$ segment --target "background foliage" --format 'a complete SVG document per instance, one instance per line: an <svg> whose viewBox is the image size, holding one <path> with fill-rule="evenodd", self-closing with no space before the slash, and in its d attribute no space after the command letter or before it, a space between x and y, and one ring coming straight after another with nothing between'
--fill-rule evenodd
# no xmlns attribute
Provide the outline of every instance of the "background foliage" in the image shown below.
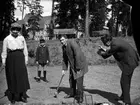
<svg viewBox="0 0 140 105"><path fill-rule="evenodd" d="M0 40L2 40L9 34L9 30L12 22L13 23L15 21L14 18L14 11L15 9L13 0L5 0L1 3L0 4Z"/></svg>
<svg viewBox="0 0 140 105"><path fill-rule="evenodd" d="M88 10L89 12L88 16L86 16L87 6L87 0L53 0L53 2L57 2L57 4L55 5L51 5L53 6L52 10L53 12L52 14L51 27L60 28L74 28L83 32L85 32L85 28L89 30L89 36L92 36L93 32L94 31L98 31L102 29L104 25L107 15L107 13L111 10L107 9L107 4L111 4L112 6L111 11L112 9L112 18L108 20L108 25L109 26L113 36L118 36L119 34L118 33L119 25L122 25L122 33L124 34L120 34L120 35L127 36L132 36L132 31L131 16L131 7L123 2L119 0L89 0L89 6ZM0 40L3 40L9 33L9 31L11 23L15 22L14 17L14 12L15 8L14 4L14 0L5 0L0 5L0 31ZM30 9L30 13L34 15L29 19L29 25L28 23L29 28L34 32L39 30L38 24L37 24L43 12L43 8L40 4L40 0L36 0L30 3L26 0L17 0L25 5L23 6ZM20 4L22 13L24 13L24 7L22 10L22 4L21 6ZM86 27L86 24L88 20L89 28ZM53 31L51 28L51 33L53 33Z"/></svg>

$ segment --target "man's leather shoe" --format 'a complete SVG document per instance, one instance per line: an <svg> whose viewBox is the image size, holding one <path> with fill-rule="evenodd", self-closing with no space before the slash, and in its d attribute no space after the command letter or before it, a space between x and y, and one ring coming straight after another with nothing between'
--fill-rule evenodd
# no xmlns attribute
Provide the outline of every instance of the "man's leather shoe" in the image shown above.
<svg viewBox="0 0 140 105"><path fill-rule="evenodd" d="M83 97L79 97L81 98L78 98L77 103L82 103L83 101Z"/></svg>
<svg viewBox="0 0 140 105"><path fill-rule="evenodd" d="M42 78L43 81L45 82L49 82L46 78Z"/></svg>
<svg viewBox="0 0 140 105"><path fill-rule="evenodd" d="M30 98L26 93L25 96L26 98Z"/></svg>
<svg viewBox="0 0 140 105"><path fill-rule="evenodd" d="M21 96L21 101L25 103L27 103L27 99L22 97Z"/></svg>
<svg viewBox="0 0 140 105"><path fill-rule="evenodd" d="M11 100L11 103L14 104L15 104L15 100Z"/></svg>
<svg viewBox="0 0 140 105"><path fill-rule="evenodd" d="M75 97L75 95L71 94L66 95L64 98L70 98Z"/></svg>
<svg viewBox="0 0 140 105"><path fill-rule="evenodd" d="M125 103L124 101L124 105L131 105L131 103Z"/></svg>
<svg viewBox="0 0 140 105"><path fill-rule="evenodd" d="M123 101L123 97L118 97L114 99L117 101Z"/></svg>
<svg viewBox="0 0 140 105"><path fill-rule="evenodd" d="M37 81L36 82L40 83L40 80L42 79L35 77L33 78Z"/></svg>

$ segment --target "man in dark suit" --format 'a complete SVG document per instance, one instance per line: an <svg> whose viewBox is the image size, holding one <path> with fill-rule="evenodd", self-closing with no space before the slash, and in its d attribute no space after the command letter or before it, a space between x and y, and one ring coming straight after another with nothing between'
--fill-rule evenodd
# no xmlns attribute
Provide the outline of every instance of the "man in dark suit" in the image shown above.
<svg viewBox="0 0 140 105"><path fill-rule="evenodd" d="M70 87L72 90L71 94L69 94L64 98L68 98L73 97L77 100L78 103L82 103L83 101L83 81L85 73L89 72L88 71L88 64L86 60L86 57L85 57L83 52L81 51L80 47L77 42L73 39L68 39L64 36L61 36L60 41L62 43L63 59L63 67L62 74L65 74L65 72L68 68L68 64L69 66L70 71L69 78ZM76 89L76 84L77 86L77 92Z"/></svg>
<svg viewBox="0 0 140 105"><path fill-rule="evenodd" d="M126 104L124 105L131 105L130 92L131 80L133 73L134 70L138 65L139 58L137 53L135 49L127 42L120 38L112 38L111 35L107 34L105 36L101 37L101 41L102 41L104 45L110 47L109 49L105 51L104 49L100 48L97 53L103 57L105 59L111 56L112 55L113 55L117 62L120 69L121 69L122 73L120 82L121 86L122 92L121 96L117 99L118 100L116 101L121 100Z"/></svg>

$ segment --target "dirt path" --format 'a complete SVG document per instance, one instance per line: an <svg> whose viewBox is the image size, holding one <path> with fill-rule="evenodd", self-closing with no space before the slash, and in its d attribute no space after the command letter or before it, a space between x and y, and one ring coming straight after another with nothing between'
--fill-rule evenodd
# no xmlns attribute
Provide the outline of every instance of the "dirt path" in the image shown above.
<svg viewBox="0 0 140 105"><path fill-rule="evenodd" d="M92 101L91 102L90 96L87 96L87 102L90 103L92 102L93 100L93 103L98 102L96 103L104 102L108 102L114 105L116 105L116 103L114 100L114 98L121 94L120 83L119 85L120 77L121 73L118 67L119 66L113 65L115 66L111 65L102 66L98 65L100 66L89 66L89 72L85 75L84 82L84 94L86 95L91 95L92 97ZM49 67L46 69L48 70L47 75L47 79L50 81L47 83L41 81L41 83L37 83L34 79L34 78L36 75L36 67L34 66L30 67L28 67L28 73L31 89L27 92L30 97L29 99L28 97L28 103L25 105L56 105L64 103L71 103L73 102L73 98L67 99L62 98L69 92L69 83L68 79L69 75L69 72L66 73L62 82L61 87L59 90L58 98L54 98L53 96L61 76L61 66ZM140 67L138 67L134 72L132 79L131 90L131 99L134 104L132 105L139 105L140 101ZM7 88L5 76L5 72L3 70L0 74L0 105L3 104L7 105L10 103L7 98L8 97L3 97L4 95L4 93ZM21 105L24 103L20 102L16 102L16 105Z"/></svg>

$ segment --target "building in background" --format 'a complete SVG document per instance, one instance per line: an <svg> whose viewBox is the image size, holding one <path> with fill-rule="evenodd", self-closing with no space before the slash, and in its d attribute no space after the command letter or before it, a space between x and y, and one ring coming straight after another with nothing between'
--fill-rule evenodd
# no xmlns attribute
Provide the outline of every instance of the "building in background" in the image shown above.
<svg viewBox="0 0 140 105"><path fill-rule="evenodd" d="M52 12L52 0L41 0L40 4L43 6L43 12L42 16L51 16ZM15 9L16 7L15 14L15 15L16 20L18 17L18 20L22 20L22 11L21 11L19 6L18 8L18 5L17 0L15 0ZM23 17L25 17L25 15L29 13L29 9L27 6L24 11ZM33 0L28 0L30 2Z"/></svg>
<svg viewBox="0 0 140 105"><path fill-rule="evenodd" d="M49 25L51 21L51 16L43 16L39 22L39 26L40 30L35 32L34 40L39 40L40 38L41 37L42 37L46 40L48 40L48 37L49 33L47 32L47 28ZM24 24L27 30L28 28L28 20L31 16L31 14L27 13L29 14L26 14L24 18L22 19L24 20L18 20L17 22L21 25L23 25ZM29 38L30 39L34 38L33 37L33 35L32 31L30 31L28 32Z"/></svg>

